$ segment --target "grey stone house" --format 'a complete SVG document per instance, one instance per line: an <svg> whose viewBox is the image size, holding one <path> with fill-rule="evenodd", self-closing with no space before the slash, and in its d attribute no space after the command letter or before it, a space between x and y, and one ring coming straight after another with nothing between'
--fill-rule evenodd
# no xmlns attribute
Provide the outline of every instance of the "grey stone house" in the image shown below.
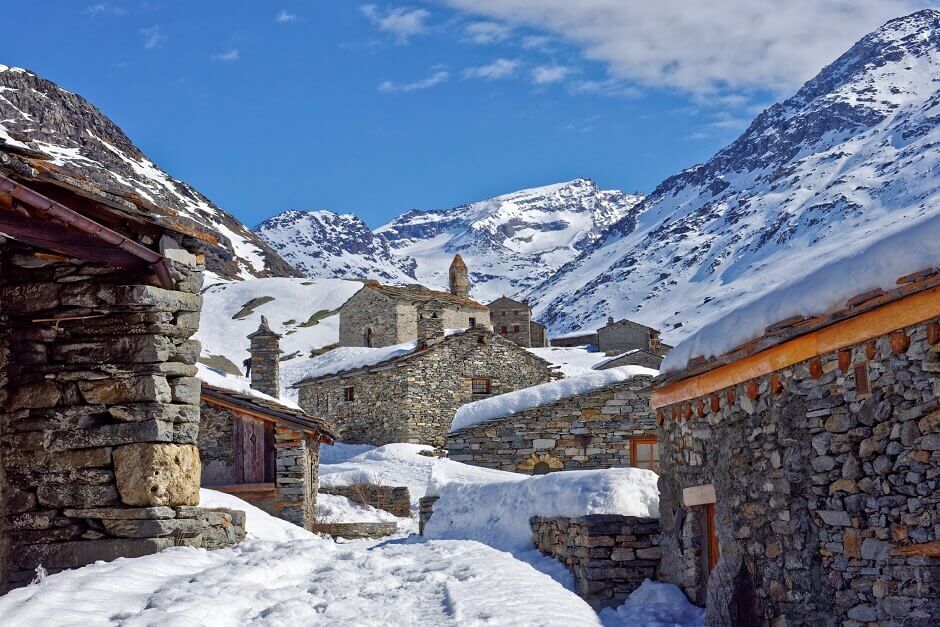
<svg viewBox="0 0 940 627"><path fill-rule="evenodd" d="M523 347L547 347L546 328L532 319L531 307L526 303L503 296L487 304L490 314L491 324L495 332Z"/></svg>
<svg viewBox="0 0 940 627"><path fill-rule="evenodd" d="M490 325L489 310L483 305L469 298L469 278L466 266L457 254L451 266L449 292L435 291L420 285L400 286L382 285L376 282L368 282L340 308L340 346L369 347L383 347L414 340L417 336L418 310L423 307L431 307L438 311L443 320L445 328L454 329Z"/></svg>
<svg viewBox="0 0 940 627"><path fill-rule="evenodd" d="M797 316L768 327L764 335L716 359L692 359L685 369L658 380L651 400L657 412L661 448L660 509L663 528L660 578L678 585L697 603L706 605L710 624L935 625L940 612L940 489L940 274L931 270L900 278L895 292L877 290L849 300L844 308L807 319Z"/></svg>
<svg viewBox="0 0 940 627"><path fill-rule="evenodd" d="M660 332L656 329L625 319L616 321L610 316L606 324L597 330L597 340L598 350L608 355L617 355L636 349L664 355L671 347L662 343L660 339Z"/></svg>
<svg viewBox="0 0 940 627"><path fill-rule="evenodd" d="M552 365L481 325L445 336L444 318L437 310L423 309L418 322L418 338L416 342L385 348L339 348L313 359L313 376L297 383L300 404L309 414L327 419L344 442L377 444L404 442L442 445L457 407L474 400L508 392L548 381Z"/></svg>
<svg viewBox="0 0 940 627"><path fill-rule="evenodd" d="M561 396L555 400L513 413L504 409L488 412L492 417L480 423L447 433L446 444L450 459L468 464L509 471L538 474L561 470L574 470L619 467L641 467L659 472L659 454L656 436L656 418L649 404L652 375L638 375L625 380L606 384L600 383L594 388L571 395L543 393L544 397ZM572 383L573 378L547 384L546 388ZM488 401L465 406L463 412ZM502 404L504 408L514 395L510 393Z"/></svg>
<svg viewBox="0 0 940 627"><path fill-rule="evenodd" d="M234 543L244 536L244 513L199 508L200 461L198 453L199 393L195 362L200 346L191 337L198 327L204 258L200 238L212 238L174 212L129 196L107 177L90 184L80 170L45 162L31 151L0 149L0 241L0 590L30 582L40 564L50 573L102 560L145 555L175 545L215 547Z"/></svg>
<svg viewBox="0 0 940 627"><path fill-rule="evenodd" d="M320 443L333 444L334 436L329 425L280 399L277 366L279 357L278 338L262 316L260 328L249 336L251 343L251 390L246 390L230 377L202 367L200 428L198 444L203 465L202 486L235 495L274 515L309 529L315 524Z"/></svg>

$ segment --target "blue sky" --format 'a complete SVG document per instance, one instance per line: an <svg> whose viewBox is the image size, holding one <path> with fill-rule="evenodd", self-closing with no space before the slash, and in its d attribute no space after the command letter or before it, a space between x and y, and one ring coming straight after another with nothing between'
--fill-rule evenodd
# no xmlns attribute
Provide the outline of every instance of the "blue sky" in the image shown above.
<svg viewBox="0 0 940 627"><path fill-rule="evenodd" d="M628 2L621 0L452 0L375 3L335 0L223 2L61 2L34 0L4 6L5 22L22 26L4 31L0 63L26 67L86 97L117 123L148 156L173 175L187 181L250 226L288 208L353 211L375 227L408 208L445 208L513 190L585 176L608 188L650 191L664 178L706 158L737 135L760 109L793 91L865 33L918 7L908 0L793 0L783 3L754 0Z"/></svg>

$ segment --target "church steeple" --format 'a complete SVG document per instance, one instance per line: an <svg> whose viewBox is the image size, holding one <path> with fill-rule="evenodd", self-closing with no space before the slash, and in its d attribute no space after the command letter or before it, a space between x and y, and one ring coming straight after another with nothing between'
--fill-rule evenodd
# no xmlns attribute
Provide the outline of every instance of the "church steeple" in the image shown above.
<svg viewBox="0 0 940 627"><path fill-rule="evenodd" d="M449 270L449 287L452 294L465 297L469 297L470 287L470 282L468 269L459 252L454 257Z"/></svg>

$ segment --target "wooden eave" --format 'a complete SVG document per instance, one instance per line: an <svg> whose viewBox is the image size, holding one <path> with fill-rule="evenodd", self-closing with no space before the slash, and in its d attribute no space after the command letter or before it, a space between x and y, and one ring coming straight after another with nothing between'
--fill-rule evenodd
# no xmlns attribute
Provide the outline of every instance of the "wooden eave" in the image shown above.
<svg viewBox="0 0 940 627"><path fill-rule="evenodd" d="M811 359L835 352L916 324L922 323L940 315L940 276L933 274L926 278L903 284L898 290L876 296L852 306L787 327L781 335L762 337L715 360L689 368L682 372L661 379L652 395L651 404L656 409L708 395L723 389L761 377Z"/></svg>
<svg viewBox="0 0 940 627"><path fill-rule="evenodd" d="M249 415L264 421L274 423L285 422L305 432L316 436L321 443L334 444L335 436L325 425L313 420L304 419L296 415L240 399L224 391L202 383L201 400L215 406Z"/></svg>

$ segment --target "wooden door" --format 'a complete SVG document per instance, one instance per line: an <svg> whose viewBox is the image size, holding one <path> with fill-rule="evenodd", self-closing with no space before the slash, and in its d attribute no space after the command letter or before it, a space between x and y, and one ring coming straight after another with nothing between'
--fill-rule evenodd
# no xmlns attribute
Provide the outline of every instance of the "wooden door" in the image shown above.
<svg viewBox="0 0 940 627"><path fill-rule="evenodd" d="M716 565L720 555L719 546L717 535L715 506L714 502L704 505L705 513L707 548L707 555L708 573L710 574Z"/></svg>
<svg viewBox="0 0 940 627"><path fill-rule="evenodd" d="M265 482L267 472L266 455L267 442L265 425L265 421L242 415L236 414L233 422L234 440L234 457L236 481L243 484L261 483Z"/></svg>

